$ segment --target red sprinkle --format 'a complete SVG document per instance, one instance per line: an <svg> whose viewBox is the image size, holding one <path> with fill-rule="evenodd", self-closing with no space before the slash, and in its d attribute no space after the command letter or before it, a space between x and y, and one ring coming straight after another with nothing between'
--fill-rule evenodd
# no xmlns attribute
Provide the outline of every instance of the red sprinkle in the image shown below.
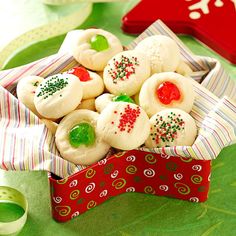
<svg viewBox="0 0 236 236"><path fill-rule="evenodd" d="M130 133L134 127L134 125L137 119L140 115L141 112L140 107L134 108L134 109L129 106L131 105L127 105L124 110L124 112L120 113L120 118L118 128L121 132L123 131L127 131L125 132Z"/></svg>
<svg viewBox="0 0 236 236"><path fill-rule="evenodd" d="M180 92L177 86L173 83L167 81L165 82L164 82L157 88L156 93L157 96L160 101L161 102L166 105L170 104L172 101L173 100L179 100L181 96Z"/></svg>
<svg viewBox="0 0 236 236"><path fill-rule="evenodd" d="M91 78L88 71L85 68L78 66L76 67L75 67L67 72L67 73L72 74L76 76L81 80L79 81L86 82L88 81L91 80Z"/></svg>

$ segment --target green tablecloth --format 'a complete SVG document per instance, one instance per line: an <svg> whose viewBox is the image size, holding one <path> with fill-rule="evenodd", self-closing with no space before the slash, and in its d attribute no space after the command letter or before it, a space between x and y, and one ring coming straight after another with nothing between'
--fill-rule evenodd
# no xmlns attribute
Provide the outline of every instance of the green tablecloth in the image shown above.
<svg viewBox="0 0 236 236"><path fill-rule="evenodd" d="M29 211L27 223L19 235L21 236L30 235L43 235L47 236L56 235L119 235L123 236L136 235L201 235L205 236L212 235L236 235L236 176L235 172L236 164L236 144L223 150L218 158L213 163L209 200L205 203L191 203L179 200L135 193L129 193L121 195L112 199L69 222L61 224L56 222L51 218L50 209L49 191L47 177L47 173L43 172L10 172L0 171L0 185L6 185L17 188L25 194L29 202ZM118 36L124 44L128 44L134 37L123 34L120 28L120 20L122 16L134 2L129 3L111 3L95 4L91 17L79 28L85 28L93 26L101 27L112 32ZM42 57L55 53L58 49L65 35L62 35L30 46L13 57L5 67L8 68L27 63ZM236 79L236 67L230 64L219 56L214 53L191 38L186 36L180 36L184 43L196 54L215 57L220 60L228 72Z"/></svg>

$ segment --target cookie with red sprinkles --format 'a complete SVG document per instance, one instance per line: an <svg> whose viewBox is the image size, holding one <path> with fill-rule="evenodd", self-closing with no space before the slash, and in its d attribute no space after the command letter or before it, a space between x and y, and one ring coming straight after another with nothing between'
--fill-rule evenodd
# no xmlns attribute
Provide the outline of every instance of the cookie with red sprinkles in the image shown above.
<svg viewBox="0 0 236 236"><path fill-rule="evenodd" d="M140 89L145 80L150 76L151 71L150 62L144 53L132 50L128 51L125 51L118 54L111 59L108 63L104 70L103 79L104 77L104 82L106 87L109 92L115 95L125 94L131 96L139 92Z"/></svg>
<svg viewBox="0 0 236 236"><path fill-rule="evenodd" d="M141 107L137 105L132 103L122 102L112 102L102 111L98 119L97 125L97 129L104 141L111 145L112 147L124 150L129 150L134 149L138 147L143 144L149 135L150 127L149 118Z"/></svg>
<svg viewBox="0 0 236 236"><path fill-rule="evenodd" d="M150 118L151 127L150 134L148 138L145 143L146 146L150 148L158 147L179 146L189 146L193 144L197 134L197 128L194 119L187 113L179 109L166 109L157 113Z"/></svg>

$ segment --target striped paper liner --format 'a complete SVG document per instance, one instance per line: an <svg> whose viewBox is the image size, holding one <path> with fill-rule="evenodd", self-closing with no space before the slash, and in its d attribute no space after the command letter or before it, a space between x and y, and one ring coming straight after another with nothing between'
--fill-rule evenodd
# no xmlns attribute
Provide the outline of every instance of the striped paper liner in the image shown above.
<svg viewBox="0 0 236 236"><path fill-rule="evenodd" d="M37 75L45 77L67 70L78 64L71 55L63 54L56 54L24 66L4 71L0 71L0 133L0 168L8 170L45 170L53 173L63 178L85 168L84 166L77 166L61 158L56 148L54 137L40 120L21 103L15 98L16 83L23 77L30 75ZM191 80L194 86L196 94L196 98L191 113L197 124L198 128L198 136L195 142L192 146L182 146L150 149L144 148L139 148L142 150L174 156L190 157L200 160L208 160L215 159L223 147L232 144L236 139L236 105L232 102L236 100L236 86L235 82L231 80L217 60L211 58L194 56L182 43L161 21L157 21L127 47L132 50L137 43L144 38L152 35L159 34L167 35L175 40L178 44L180 48L183 60L190 66L193 71L193 76L194 80Z"/></svg>

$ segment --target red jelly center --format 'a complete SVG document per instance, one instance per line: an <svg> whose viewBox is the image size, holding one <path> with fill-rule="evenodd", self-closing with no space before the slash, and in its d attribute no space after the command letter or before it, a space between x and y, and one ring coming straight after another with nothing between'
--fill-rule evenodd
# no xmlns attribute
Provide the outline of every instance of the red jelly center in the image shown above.
<svg viewBox="0 0 236 236"><path fill-rule="evenodd" d="M173 100L179 100L181 96L180 92L177 86L174 84L170 82L166 81L167 82L163 82L157 89L156 92L157 96L161 103L165 104L166 105L170 104Z"/></svg>
<svg viewBox="0 0 236 236"><path fill-rule="evenodd" d="M81 67L75 67L70 71L69 72L69 73L74 75L76 76L81 80L79 81L85 82L91 80L91 78L88 71L85 68Z"/></svg>

